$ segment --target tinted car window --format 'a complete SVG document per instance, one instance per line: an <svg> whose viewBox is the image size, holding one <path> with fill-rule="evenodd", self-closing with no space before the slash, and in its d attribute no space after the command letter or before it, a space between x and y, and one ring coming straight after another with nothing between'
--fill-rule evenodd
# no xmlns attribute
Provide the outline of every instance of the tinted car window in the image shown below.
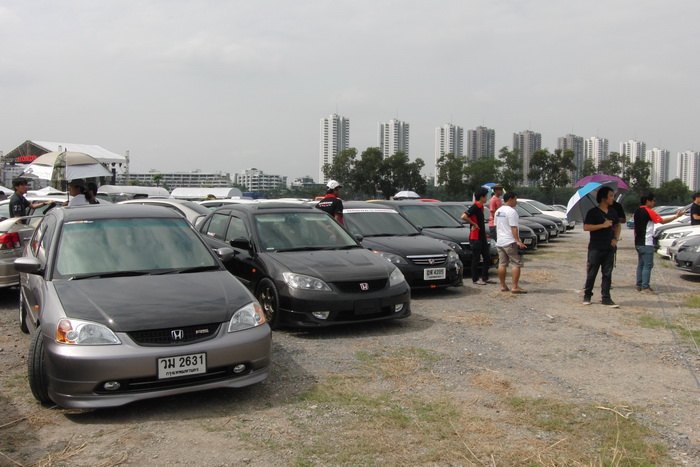
<svg viewBox="0 0 700 467"><path fill-rule="evenodd" d="M409 220L414 225L421 228L438 227L459 227L462 225L449 215L437 207L422 206L418 205L416 206L411 205L407 206L401 206L399 209Z"/></svg>
<svg viewBox="0 0 700 467"><path fill-rule="evenodd" d="M248 239L249 237L245 224L243 220L234 216L235 217L231 217L226 235L226 241L231 241L237 239L244 238Z"/></svg>
<svg viewBox="0 0 700 467"><path fill-rule="evenodd" d="M227 227L229 223L229 216L226 214L221 214L217 213L212 216L207 226L205 231L208 236L222 240L225 238L226 234Z"/></svg>
<svg viewBox="0 0 700 467"><path fill-rule="evenodd" d="M344 216L346 225L352 233L365 236L394 235L410 235L419 233L415 227L414 227L397 213L390 210L350 212L346 210Z"/></svg>
<svg viewBox="0 0 700 467"><path fill-rule="evenodd" d="M255 216L255 223L262 249L267 251L314 248L332 248L358 246L355 241L334 219L322 212L308 212L296 213L280 213L260 214Z"/></svg>
<svg viewBox="0 0 700 467"><path fill-rule="evenodd" d="M214 267L218 264L209 250L184 219L102 219L86 221L75 221L64 223L57 251L55 271L58 277L68 277L101 273L137 271L151 272L164 269L202 267Z"/></svg>

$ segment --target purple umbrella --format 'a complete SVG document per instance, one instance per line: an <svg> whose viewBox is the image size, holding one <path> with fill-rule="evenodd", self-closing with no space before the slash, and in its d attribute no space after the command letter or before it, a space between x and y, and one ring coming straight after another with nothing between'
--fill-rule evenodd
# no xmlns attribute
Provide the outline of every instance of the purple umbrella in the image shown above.
<svg viewBox="0 0 700 467"><path fill-rule="evenodd" d="M629 187L620 177L611 175L601 174L595 174L593 175L587 176L581 179L576 182L575 187L578 188L582 187L591 182L595 182L604 184L612 187L618 191L628 191Z"/></svg>

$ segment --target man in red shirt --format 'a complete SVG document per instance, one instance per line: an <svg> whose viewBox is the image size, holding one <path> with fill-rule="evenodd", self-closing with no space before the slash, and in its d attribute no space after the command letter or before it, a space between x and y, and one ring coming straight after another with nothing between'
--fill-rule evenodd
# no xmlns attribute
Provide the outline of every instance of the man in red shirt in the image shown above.
<svg viewBox="0 0 700 467"><path fill-rule="evenodd" d="M343 211L343 205L342 201L339 197L340 190L342 186L337 180L330 180L327 184L327 191L325 197L319 201L316 207L330 214L338 223L342 225L344 224Z"/></svg>
<svg viewBox="0 0 700 467"><path fill-rule="evenodd" d="M488 280L488 273L490 262L490 245L485 231L484 206L488 191L484 188L480 188L474 195L475 201L460 218L470 224L470 231L469 238L472 257L472 262L471 266L473 283L476 285L485 285L488 283L494 283ZM481 271L479 271L479 267L480 259L482 263Z"/></svg>
<svg viewBox="0 0 700 467"><path fill-rule="evenodd" d="M488 224L489 228L490 236L494 241L497 240L496 228L495 221L495 214L497 210L501 207L503 203L501 197L504 191L503 186L499 184L493 185L493 195L489 201L488 206L490 214Z"/></svg>

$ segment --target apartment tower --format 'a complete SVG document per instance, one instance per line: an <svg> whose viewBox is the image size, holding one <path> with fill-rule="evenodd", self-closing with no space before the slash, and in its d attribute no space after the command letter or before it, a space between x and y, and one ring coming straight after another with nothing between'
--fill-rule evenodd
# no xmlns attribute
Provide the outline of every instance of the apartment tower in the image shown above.
<svg viewBox="0 0 700 467"><path fill-rule="evenodd" d="M664 149L660 149L655 147L655 148L646 151L646 158L645 160L651 164L651 172L650 183L652 187L659 188L661 184L669 180L669 170L670 152Z"/></svg>
<svg viewBox="0 0 700 467"><path fill-rule="evenodd" d="M541 149L541 134L530 130L525 130L525 131L513 134L513 151L517 150L522 160L523 176L522 185L528 185L528 174L530 166L530 162L532 157L535 152Z"/></svg>
<svg viewBox="0 0 700 467"><path fill-rule="evenodd" d="M480 126L475 129L467 131L467 152L466 154L467 160L473 161L485 157L495 158L495 130L482 126Z"/></svg>
<svg viewBox="0 0 700 467"><path fill-rule="evenodd" d="M700 191L700 152L689 151L678 153L677 172L677 177L693 192Z"/></svg>
<svg viewBox="0 0 700 467"><path fill-rule="evenodd" d="M463 132L463 128L449 123L447 123L442 126L435 129L435 150L434 154L435 164L435 184L437 187L437 163L440 158L445 155L451 153L457 157L463 157L463 141L464 137Z"/></svg>
<svg viewBox="0 0 700 467"><path fill-rule="evenodd" d="M378 144L384 157L388 157L392 156L398 152L402 152L409 157L409 124L405 122L396 119L392 119L388 122L378 124Z"/></svg>
<svg viewBox="0 0 700 467"><path fill-rule="evenodd" d="M320 147L319 170L319 183L326 183L328 180L323 171L324 164L331 164L336 156L341 152L349 148L350 120L334 113L329 116L320 120Z"/></svg>
<svg viewBox="0 0 700 467"><path fill-rule="evenodd" d="M583 137L571 134L566 135L558 138L557 148L563 151L571 150L574 155L573 161L576 168L570 175L573 183L574 183L581 178L581 172L583 168L584 160L584 143Z"/></svg>
<svg viewBox="0 0 700 467"><path fill-rule="evenodd" d="M596 168L599 166L600 162L607 159L609 155L609 143L607 139L594 136L584 140L584 155L585 159L591 159L593 162Z"/></svg>

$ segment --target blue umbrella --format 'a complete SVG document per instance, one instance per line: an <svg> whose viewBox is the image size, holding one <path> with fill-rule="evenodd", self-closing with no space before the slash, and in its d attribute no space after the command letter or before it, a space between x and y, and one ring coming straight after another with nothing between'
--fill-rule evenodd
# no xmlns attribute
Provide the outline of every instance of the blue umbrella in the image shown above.
<svg viewBox="0 0 700 467"><path fill-rule="evenodd" d="M582 223L588 211L594 207L598 206L596 199L597 190L604 185L597 182L589 182L574 193L567 204L567 209L566 213L569 220L574 220Z"/></svg>

